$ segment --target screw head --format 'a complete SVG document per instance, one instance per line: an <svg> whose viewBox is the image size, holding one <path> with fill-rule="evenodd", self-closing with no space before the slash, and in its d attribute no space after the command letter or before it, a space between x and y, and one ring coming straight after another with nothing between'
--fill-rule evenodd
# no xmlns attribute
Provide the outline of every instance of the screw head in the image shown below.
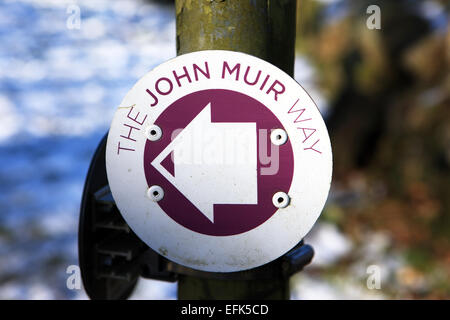
<svg viewBox="0 0 450 320"><path fill-rule="evenodd" d="M161 187L157 185L152 185L147 191L147 196L153 201L157 202L163 199L164 195L164 191Z"/></svg>
<svg viewBox="0 0 450 320"><path fill-rule="evenodd" d="M284 208L288 206L290 202L290 197L284 192L283 192L279 191L281 192L276 192L273 196L272 201L274 206L278 208Z"/></svg>
<svg viewBox="0 0 450 320"><path fill-rule="evenodd" d="M152 126L148 126L145 130L145 134L148 140L152 141L156 141L160 139L161 139L163 133L161 128L159 126L155 125L150 125Z"/></svg>
<svg viewBox="0 0 450 320"><path fill-rule="evenodd" d="M288 136L285 130L281 129L276 129L272 131L270 135L271 142L275 145L279 146L284 144L287 142L288 138Z"/></svg>

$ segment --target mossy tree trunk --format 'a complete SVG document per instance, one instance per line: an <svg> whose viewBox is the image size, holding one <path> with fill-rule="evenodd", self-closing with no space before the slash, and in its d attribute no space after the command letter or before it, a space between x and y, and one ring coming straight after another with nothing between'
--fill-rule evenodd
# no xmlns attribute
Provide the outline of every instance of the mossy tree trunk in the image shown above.
<svg viewBox="0 0 450 320"><path fill-rule="evenodd" d="M246 53L256 56L272 63L291 75L293 74L295 47L296 7L296 0L181 0L176 0L177 38L177 55L195 51L217 49L237 51Z"/></svg>

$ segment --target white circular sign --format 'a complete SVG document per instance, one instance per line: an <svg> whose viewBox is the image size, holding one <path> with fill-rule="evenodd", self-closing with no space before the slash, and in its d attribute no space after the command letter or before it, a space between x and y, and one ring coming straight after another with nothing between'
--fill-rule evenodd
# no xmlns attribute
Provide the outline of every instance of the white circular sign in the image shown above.
<svg viewBox="0 0 450 320"><path fill-rule="evenodd" d="M323 209L330 188L332 169L331 145L325 124L314 102L303 88L287 74L264 60L243 53L213 50L196 52L180 56L164 63L145 75L128 93L115 114L108 136L106 155L106 165L109 184L118 208L133 231L151 248L173 261L195 269L214 272L232 272L254 268L274 260L293 248L310 230Z"/></svg>

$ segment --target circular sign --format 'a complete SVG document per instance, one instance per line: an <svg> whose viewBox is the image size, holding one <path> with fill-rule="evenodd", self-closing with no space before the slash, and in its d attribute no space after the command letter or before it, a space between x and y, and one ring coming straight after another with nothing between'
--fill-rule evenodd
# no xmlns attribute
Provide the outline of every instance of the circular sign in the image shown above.
<svg viewBox="0 0 450 320"><path fill-rule="evenodd" d="M312 227L320 214L327 197L331 182L332 160L331 148L327 130L319 111L306 91L288 75L274 66L258 58L242 53L215 50L197 52L183 55L162 64L141 78L127 95L116 112L108 135L106 162L109 184L118 208L126 221L136 234L155 251L180 264L199 270L217 272L230 272L250 269L272 261L288 251L298 243Z"/></svg>

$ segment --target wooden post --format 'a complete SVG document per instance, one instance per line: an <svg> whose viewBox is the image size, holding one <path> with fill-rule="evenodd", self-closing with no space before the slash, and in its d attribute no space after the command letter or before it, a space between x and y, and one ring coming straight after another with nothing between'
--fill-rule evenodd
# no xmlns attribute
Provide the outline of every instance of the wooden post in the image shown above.
<svg viewBox="0 0 450 320"><path fill-rule="evenodd" d="M195 51L214 49L229 50L247 53L265 60L277 66L292 76L294 64L295 45L296 9L296 0L176 0L176 23L177 29L176 42L178 55ZM191 276L180 276L178 284L178 299L289 299L289 285L287 279L259 280L249 280L243 281L196 278Z"/></svg>

